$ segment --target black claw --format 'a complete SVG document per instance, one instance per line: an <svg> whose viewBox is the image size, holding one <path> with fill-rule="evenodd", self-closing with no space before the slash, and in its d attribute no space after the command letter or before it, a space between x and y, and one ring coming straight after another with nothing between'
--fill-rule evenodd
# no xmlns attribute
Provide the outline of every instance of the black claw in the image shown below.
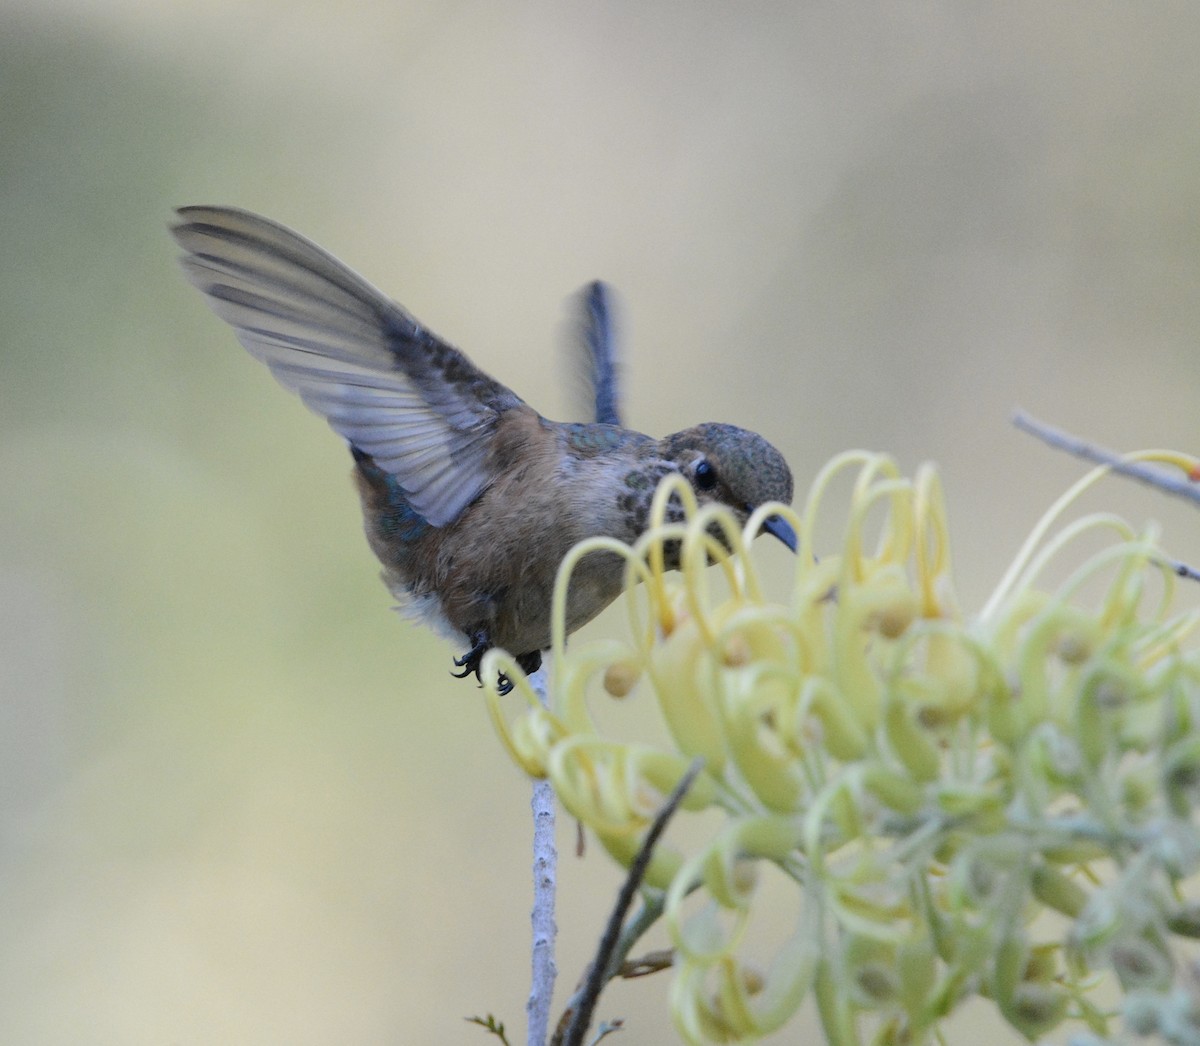
<svg viewBox="0 0 1200 1046"><path fill-rule="evenodd" d="M483 657L491 645L486 633L478 633L471 637L473 645L471 649L461 657L453 659L453 664L463 670L459 672L452 672L451 675L456 678L466 678L474 674L482 686L481 673L481 665Z"/></svg>
<svg viewBox="0 0 1200 1046"><path fill-rule="evenodd" d="M470 637L473 644L472 648L460 657L453 659L453 664L463 671L450 673L456 678L466 678L473 674L482 686L481 668L483 656L491 647L490 639L486 632L479 632ZM531 675L541 667L542 655L540 649L516 656L517 664L526 675ZM500 696L507 695L513 688L513 682L503 673L499 673L497 689Z"/></svg>
<svg viewBox="0 0 1200 1046"><path fill-rule="evenodd" d="M472 637L473 647L461 657L452 659L456 667L472 666L478 663L490 645L485 635L479 634Z"/></svg>
<svg viewBox="0 0 1200 1046"><path fill-rule="evenodd" d="M462 671L458 672L451 672L452 677L460 679L464 679L469 677L473 672L478 679L480 672L480 665L477 663L468 663L462 666Z"/></svg>

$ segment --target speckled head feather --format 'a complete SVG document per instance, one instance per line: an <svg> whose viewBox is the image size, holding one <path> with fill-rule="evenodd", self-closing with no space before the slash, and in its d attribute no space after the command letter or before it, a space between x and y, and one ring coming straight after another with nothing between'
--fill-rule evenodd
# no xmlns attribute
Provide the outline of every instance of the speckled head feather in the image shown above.
<svg viewBox="0 0 1200 1046"><path fill-rule="evenodd" d="M663 438L666 456L686 466L689 452L705 457L715 471L717 499L732 506L751 510L768 501L790 504L793 496L793 478L783 455L759 434L733 425L721 423L704 423Z"/></svg>

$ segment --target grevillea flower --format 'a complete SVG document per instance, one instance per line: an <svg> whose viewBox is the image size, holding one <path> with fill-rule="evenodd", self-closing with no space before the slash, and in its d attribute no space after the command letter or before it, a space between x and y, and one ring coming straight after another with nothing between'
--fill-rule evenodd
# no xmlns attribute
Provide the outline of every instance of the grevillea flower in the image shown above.
<svg viewBox="0 0 1200 1046"><path fill-rule="evenodd" d="M1060 524L1065 508L1105 470L1088 474L1046 514L980 613L964 616L955 605L942 490L931 467L905 479L887 456L848 452L817 475L802 513L764 505L742 531L721 508L698 508L685 482L669 477L658 490L649 532L632 548L604 538L585 542L563 563L555 596L551 707L543 709L511 658L493 651L482 678L508 674L527 706L510 717L493 687L488 699L499 734L521 768L550 780L561 802L619 863L629 864L664 797L698 755L705 765L653 858L643 888L660 900L676 952L670 1003L676 1028L691 1043L752 1041L781 1027L812 997L831 1044L927 1042L962 1001L983 995L1018 1032L1033 1039L1074 1018L1094 1043L1125 1030L1158 1032L1170 1042L1200 1042L1200 974L1188 947L1200 933L1195 883L1200 860L1200 658L1196 609L1177 609L1176 575L1152 528L1140 534L1110 514ZM601 552L627 559L628 639L565 644L565 590L579 558ZM793 519L802 544L787 604L767 600L748 541L773 511ZM656 701L668 740L653 742L604 734L592 712L613 699ZM819 522L827 533L833 479L856 471L837 547L814 547ZM1053 587L1042 579L1091 531L1110 541ZM682 571L664 571L664 546L682 542ZM765 962L755 951L764 927L777 939ZM1142 456L1191 470L1195 460L1160 453ZM672 498L685 509L685 523L665 523Z"/></svg>

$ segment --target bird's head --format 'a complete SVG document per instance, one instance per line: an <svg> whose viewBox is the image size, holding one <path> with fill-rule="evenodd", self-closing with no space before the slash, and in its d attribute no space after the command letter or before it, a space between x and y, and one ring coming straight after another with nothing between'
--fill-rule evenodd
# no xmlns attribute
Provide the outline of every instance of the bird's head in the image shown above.
<svg viewBox="0 0 1200 1046"><path fill-rule="evenodd" d="M793 496L793 479L785 459L775 447L757 433L728 424L704 423L668 436L663 440L664 456L676 465L692 486L701 505L716 502L730 507L743 525L754 510L766 502L790 503ZM774 535L794 552L798 549L795 530L782 516L774 515L765 520L762 529Z"/></svg>

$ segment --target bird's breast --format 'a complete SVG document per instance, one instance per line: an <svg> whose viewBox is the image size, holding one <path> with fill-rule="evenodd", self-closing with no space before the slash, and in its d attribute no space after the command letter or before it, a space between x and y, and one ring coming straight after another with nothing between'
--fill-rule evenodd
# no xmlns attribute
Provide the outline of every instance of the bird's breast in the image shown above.
<svg viewBox="0 0 1200 1046"><path fill-rule="evenodd" d="M359 462L358 479L369 542L385 568L385 579L396 597L429 623L442 624L468 637L485 630L494 644L517 654L548 648L554 587L560 564L575 545L588 538L602 536L632 543L642 531L649 502L662 469L647 469L629 456L563 454L527 426L519 454L509 445L502 467L479 497L446 527L432 527L413 511L393 478ZM566 623L568 634L590 621L622 592L626 561L614 552L594 551L575 565L568 592Z"/></svg>

